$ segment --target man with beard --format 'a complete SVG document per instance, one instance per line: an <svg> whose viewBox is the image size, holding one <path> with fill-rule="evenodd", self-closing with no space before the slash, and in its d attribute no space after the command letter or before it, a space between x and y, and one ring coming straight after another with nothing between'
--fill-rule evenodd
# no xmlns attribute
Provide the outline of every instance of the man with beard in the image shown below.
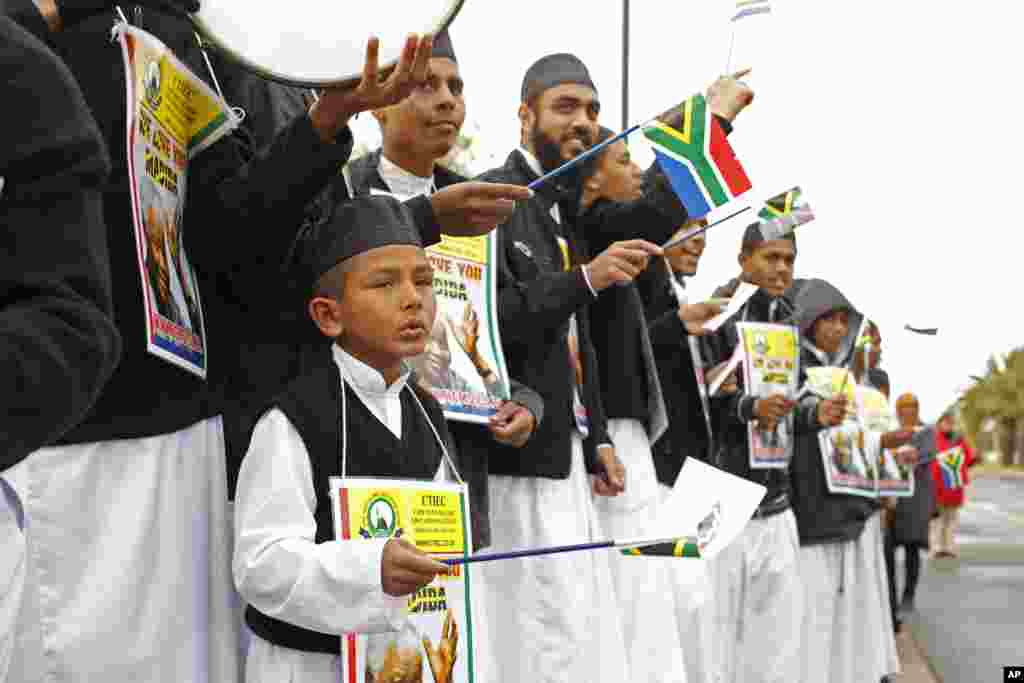
<svg viewBox="0 0 1024 683"><path fill-rule="evenodd" d="M318 103L279 131L272 142L253 155L231 134L189 161L185 239L207 316L207 353L211 360L206 381L149 353L146 344L142 281L134 235L126 146L125 68L121 51L109 45L114 3L79 0L42 3L43 13L28 1L6 9L53 32L44 35L74 74L110 148L113 171L103 193L103 211L111 254L114 318L125 344L122 360L87 418L58 443L31 455L32 496L23 500L30 547L23 612L14 633L18 641L10 680L38 680L45 673L68 680L112 679L162 681L233 681L239 679L237 600L231 583L229 529L222 419L224 396L241 338L270 336L278 331L263 324L262 310L282 289L279 266L294 238L306 206L348 156L353 142L346 123L357 113L396 103L425 78L431 39L411 37L390 79L378 80L376 39L369 42L363 80L355 89L325 91ZM196 9L197 3L162 2L131 14L197 76L213 84L190 22L176 8ZM453 205L449 197L419 202L417 219L438 233ZM486 215L488 229L501 221ZM260 226L259 239L252 239L253 226Z"/></svg>
<svg viewBox="0 0 1024 683"><path fill-rule="evenodd" d="M628 203L605 202L588 210L585 228L578 213L583 190L577 169L545 184L533 200L518 204L512 219L499 235L498 308L503 344L511 374L538 390L545 401L546 419L537 434L519 454L496 449L491 459L492 530L496 548L540 546L579 541L591 535L594 519L587 473L594 473L593 488L598 495L613 496L623 492L625 474L607 433L588 309L597 296L614 285L630 283L660 248L635 236L640 229L655 241L664 241L687 217L664 176L654 167L645 175L644 197ZM493 614L508 615L492 628L500 658L500 680L573 681L624 680L622 638L615 624L607 555L595 554L537 562L514 560L485 566ZM572 54L554 54L541 58L528 69L522 83L520 108L521 147L511 153L504 166L483 174L486 180L527 184L586 150L597 137L600 101L586 66ZM727 96L742 90L732 79L716 84L712 107L721 115L743 108ZM577 382L569 347L572 331L578 339L582 383ZM588 262L586 243L592 233L610 245ZM519 642L532 656L523 658L508 642Z"/></svg>
<svg viewBox="0 0 1024 683"><path fill-rule="evenodd" d="M809 397L798 403L782 394L760 397L747 394L740 379L736 394L711 398L712 418L716 439L713 465L766 487L765 498L740 536L716 558L713 567L722 681L788 682L799 679L801 664L800 638L804 607L798 560L799 542L796 521L791 506L788 476L785 469L753 469L750 464L747 426L753 422L771 430L781 421L789 421L789 434L798 435L832 423L842 412L835 402ZM740 279L760 288L734 317L708 339L709 363L716 364L729 359L740 342L736 321L795 324L793 303L785 296L792 283L797 244L793 233L781 235L760 221L746 227L739 256ZM740 281L734 281L716 291L715 296L732 296Z"/></svg>

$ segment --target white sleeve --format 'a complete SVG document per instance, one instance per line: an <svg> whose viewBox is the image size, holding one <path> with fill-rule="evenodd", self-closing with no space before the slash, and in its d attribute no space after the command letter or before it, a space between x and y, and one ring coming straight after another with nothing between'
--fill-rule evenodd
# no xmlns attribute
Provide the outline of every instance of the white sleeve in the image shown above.
<svg viewBox="0 0 1024 683"><path fill-rule="evenodd" d="M336 635L346 632L370 633L395 630L405 618L406 598L390 597L382 591L381 560L386 539L315 542L316 495L308 453L298 432L283 413L275 409L259 420L239 475L235 505L235 542L233 569L235 585L244 600L266 615L314 631Z"/></svg>

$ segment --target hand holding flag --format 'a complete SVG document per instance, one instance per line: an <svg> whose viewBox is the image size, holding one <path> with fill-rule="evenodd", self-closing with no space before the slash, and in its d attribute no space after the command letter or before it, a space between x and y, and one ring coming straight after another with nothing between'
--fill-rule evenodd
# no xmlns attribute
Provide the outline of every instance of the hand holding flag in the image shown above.
<svg viewBox="0 0 1024 683"><path fill-rule="evenodd" d="M706 216L712 209L724 205L753 187L728 142L719 122L712 114L703 95L698 94L689 98L680 105L665 112L642 131L651 144L658 163L685 207L691 220Z"/></svg>

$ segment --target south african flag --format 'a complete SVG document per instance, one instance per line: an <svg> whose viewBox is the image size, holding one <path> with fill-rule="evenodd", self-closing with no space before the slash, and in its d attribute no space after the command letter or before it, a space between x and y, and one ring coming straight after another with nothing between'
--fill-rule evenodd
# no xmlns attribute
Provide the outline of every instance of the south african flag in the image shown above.
<svg viewBox="0 0 1024 683"><path fill-rule="evenodd" d="M966 455L962 446L958 446L938 454L937 458L939 463L944 485L946 489L955 490L963 488L966 478Z"/></svg>
<svg viewBox="0 0 1024 683"><path fill-rule="evenodd" d="M690 220L695 220L708 214L711 210L727 203L751 188L751 182L728 142L720 125L708 108L704 95L697 94L689 98L678 107L665 112L642 131L653 147L658 163L685 207Z"/></svg>
<svg viewBox="0 0 1024 683"><path fill-rule="evenodd" d="M762 222L762 233L767 226L772 226L779 237L789 233L799 226L814 220L815 216L804 196L801 188L797 186L789 190L766 200L764 206L758 215Z"/></svg>
<svg viewBox="0 0 1024 683"><path fill-rule="evenodd" d="M651 556L693 558L701 558L696 537L683 537L678 539L673 543L666 543L642 547L626 548L621 550L623 555L632 556Z"/></svg>

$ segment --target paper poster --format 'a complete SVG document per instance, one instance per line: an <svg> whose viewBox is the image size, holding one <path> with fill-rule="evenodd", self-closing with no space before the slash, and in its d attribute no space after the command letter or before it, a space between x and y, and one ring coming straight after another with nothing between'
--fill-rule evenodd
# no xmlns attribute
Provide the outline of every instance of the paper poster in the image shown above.
<svg viewBox="0 0 1024 683"><path fill-rule="evenodd" d="M368 634L342 634L340 683L474 683L474 649L470 584L470 566L459 564L408 598L406 620L392 632ZM468 493L465 485L448 483L335 477L330 480L335 536L342 542L353 539L402 537L439 560L468 556L472 546L469 527Z"/></svg>
<svg viewBox="0 0 1024 683"><path fill-rule="evenodd" d="M877 497L877 463L878 435L865 431L855 419L848 419L837 427L822 431L818 434L820 450L829 492L837 494L846 494L872 498Z"/></svg>
<svg viewBox="0 0 1024 683"><path fill-rule="evenodd" d="M793 326L765 323L741 322L737 324L744 355L743 367L745 386L748 395L761 398L780 394L791 399L796 398L799 375L798 331ZM772 425L763 425L756 421L748 423L748 437L751 469L786 469L792 452L792 430L793 418L792 413L784 419Z"/></svg>
<svg viewBox="0 0 1024 683"><path fill-rule="evenodd" d="M205 379L208 362L205 324L197 279L182 239L189 162L194 156L236 128L239 122L226 103L174 56L166 46L150 34L121 22L115 29L125 61L128 109L127 122L128 167L138 259L146 312L146 336L148 352Z"/></svg>
<svg viewBox="0 0 1024 683"><path fill-rule="evenodd" d="M730 299L725 309L720 314L709 320L703 325L703 329L709 332L715 332L730 318L736 314L758 290L759 287L750 283L742 282Z"/></svg>
<svg viewBox="0 0 1024 683"><path fill-rule="evenodd" d="M424 354L412 360L420 382L441 404L446 418L461 421L485 423L510 396L510 389L496 317L496 251L496 239L491 235L476 237L453 237L443 234L441 243L425 249L434 271L434 286L437 308L434 325Z"/></svg>
<svg viewBox="0 0 1024 683"><path fill-rule="evenodd" d="M806 382L805 387L812 393L822 399L828 399L836 397L843 393L847 399L847 417L853 417L856 413L855 393L857 385L856 380L851 372L844 368L823 366L806 369Z"/></svg>
<svg viewBox="0 0 1024 683"><path fill-rule="evenodd" d="M641 549L636 554L712 559L737 538L751 518L764 497L766 487L725 472L693 458L687 458L670 494L660 506L648 535L653 538L680 538L679 543L665 546L665 552Z"/></svg>
<svg viewBox="0 0 1024 683"><path fill-rule="evenodd" d="M881 434L899 429L899 424L885 396L879 390L863 385L857 385L855 392L858 417L865 431ZM914 487L913 466L900 464L897 459L895 450L883 449L879 445L878 454L877 473L878 477L877 486L878 495L885 497L908 497L913 495Z"/></svg>

